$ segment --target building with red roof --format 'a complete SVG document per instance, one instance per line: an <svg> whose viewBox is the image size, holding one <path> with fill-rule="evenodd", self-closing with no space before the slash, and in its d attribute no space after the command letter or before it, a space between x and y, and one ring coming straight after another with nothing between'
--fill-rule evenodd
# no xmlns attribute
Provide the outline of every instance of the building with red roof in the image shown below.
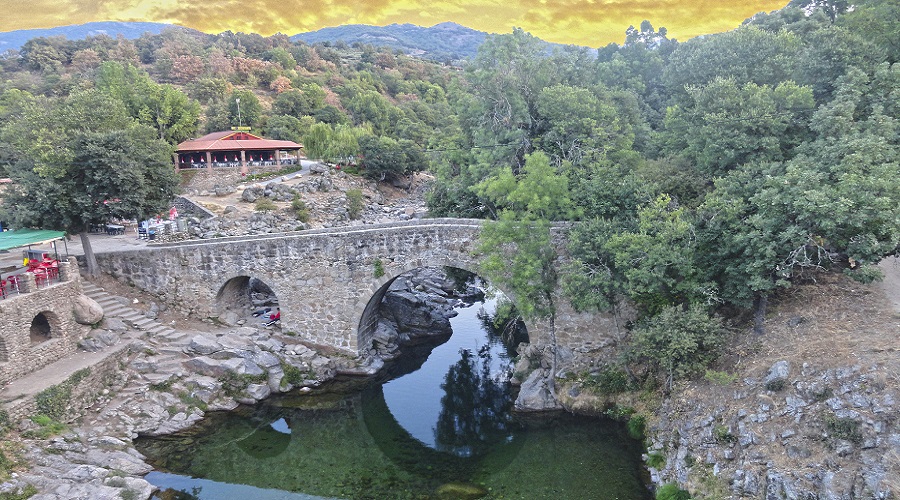
<svg viewBox="0 0 900 500"><path fill-rule="evenodd" d="M296 163L301 155L302 145L292 141L267 139L242 131L222 131L208 134L202 137L185 141L178 145L174 157L178 169L201 168L240 168L242 173L248 172L250 166L275 166Z"/></svg>

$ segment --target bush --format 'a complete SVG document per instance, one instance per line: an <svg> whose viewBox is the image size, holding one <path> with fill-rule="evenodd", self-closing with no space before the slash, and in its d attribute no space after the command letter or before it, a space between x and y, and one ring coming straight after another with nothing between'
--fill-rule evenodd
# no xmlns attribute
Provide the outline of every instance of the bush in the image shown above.
<svg viewBox="0 0 900 500"><path fill-rule="evenodd" d="M380 259L376 259L373 264L373 277L378 278L384 276L385 272L384 268L383 263Z"/></svg>
<svg viewBox="0 0 900 500"><path fill-rule="evenodd" d="M669 483L658 488L655 496L656 500L690 500L692 497L688 491L680 489L676 483Z"/></svg>
<svg viewBox="0 0 900 500"><path fill-rule="evenodd" d="M659 314L646 320L633 331L631 356L649 361L656 369L661 370L667 375L667 385L670 389L674 379L684 377L702 370L717 357L720 349L724 342L724 329L719 319L708 314L702 307L692 306L688 311L676 306L665 307Z"/></svg>
<svg viewBox="0 0 900 500"><path fill-rule="evenodd" d="M832 438L842 439L856 443L860 443L863 438L860 428L860 422L850 418L840 418L834 415L825 415L823 419L827 431Z"/></svg>
<svg viewBox="0 0 900 500"><path fill-rule="evenodd" d="M348 216L353 220L359 219L362 213L364 207L363 200L363 195L361 189L351 189L346 192Z"/></svg>
<svg viewBox="0 0 900 500"><path fill-rule="evenodd" d="M265 197L261 197L256 201L255 206L255 211L262 213L268 213L277 210L277 205L270 199Z"/></svg>
<svg viewBox="0 0 900 500"><path fill-rule="evenodd" d="M737 374L730 374L724 371L706 370L704 377L707 381L709 381L718 385L725 386L729 385L733 383L739 378Z"/></svg>
<svg viewBox="0 0 900 500"><path fill-rule="evenodd" d="M308 223L310 219L310 215L309 210L305 202L301 199L299 195L295 195L291 203L291 206L295 213L297 219L304 223Z"/></svg>
<svg viewBox="0 0 900 500"><path fill-rule="evenodd" d="M627 422L626 426L628 434L632 439L641 440L645 437L646 423L646 418L642 415L633 415Z"/></svg>
<svg viewBox="0 0 900 500"><path fill-rule="evenodd" d="M647 466L651 468L659 470L663 468L666 462L665 457L662 453L656 452L652 452L648 454L646 462Z"/></svg>
<svg viewBox="0 0 900 500"><path fill-rule="evenodd" d="M611 367L607 367L597 374L591 376L586 384L589 387L594 387L600 392L606 394L618 394L633 389L632 385L629 381L628 374L619 369Z"/></svg>
<svg viewBox="0 0 900 500"><path fill-rule="evenodd" d="M714 428L713 433L715 439L717 443L724 444L729 444L737 442L737 438L732 434L727 426L719 425Z"/></svg>

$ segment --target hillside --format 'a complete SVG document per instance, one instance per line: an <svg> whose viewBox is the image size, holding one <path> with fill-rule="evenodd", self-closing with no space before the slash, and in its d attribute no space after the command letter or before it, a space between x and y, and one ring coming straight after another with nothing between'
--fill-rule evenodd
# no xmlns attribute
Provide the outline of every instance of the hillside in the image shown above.
<svg viewBox="0 0 900 500"><path fill-rule="evenodd" d="M62 36L70 40L78 40L105 34L113 38L121 34L127 39L132 40L138 38L145 33L159 34L165 29L174 26L169 24L146 22L93 22L79 25L73 25L42 29L18 30L0 33L0 52L12 49L17 50L30 39L40 37Z"/></svg>
<svg viewBox="0 0 900 500"><path fill-rule="evenodd" d="M294 40L301 40L310 44L342 41L348 44L359 43L387 47L410 54L437 60L448 60L467 59L473 57L488 34L450 22L446 22L428 28L409 24L394 24L382 27L367 25L349 25L325 28L311 32L298 34L290 38Z"/></svg>

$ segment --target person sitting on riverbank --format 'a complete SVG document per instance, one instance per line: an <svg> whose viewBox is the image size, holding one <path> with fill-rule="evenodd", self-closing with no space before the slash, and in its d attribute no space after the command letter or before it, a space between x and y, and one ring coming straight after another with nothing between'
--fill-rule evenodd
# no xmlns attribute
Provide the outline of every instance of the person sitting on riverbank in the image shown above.
<svg viewBox="0 0 900 500"><path fill-rule="evenodd" d="M280 321L280 308L277 308L275 313L271 314L269 317L270 321L266 323L265 327L266 326L270 326L274 324L279 321Z"/></svg>

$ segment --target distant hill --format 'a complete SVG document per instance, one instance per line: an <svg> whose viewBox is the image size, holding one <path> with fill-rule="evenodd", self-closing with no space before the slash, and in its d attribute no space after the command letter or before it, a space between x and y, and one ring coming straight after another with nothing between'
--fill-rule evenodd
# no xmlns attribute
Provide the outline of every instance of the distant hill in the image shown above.
<svg viewBox="0 0 900 500"><path fill-rule="evenodd" d="M472 58L477 52L478 48L489 34L450 22L445 22L428 28L407 24L394 24L382 27L366 25L348 25L326 28L293 36L291 40L301 40L309 44L341 41L350 44L358 42L375 46L386 46L409 54L436 60L451 60Z"/></svg>
<svg viewBox="0 0 900 500"><path fill-rule="evenodd" d="M121 33L126 39L136 39L146 32L158 34L166 28L175 26L169 24L146 22L92 22L87 24L65 26L43 29L18 30L0 33L0 52L12 49L19 49L24 43L33 38L57 36L61 35L71 40L77 40L99 35L106 34L114 38Z"/></svg>

